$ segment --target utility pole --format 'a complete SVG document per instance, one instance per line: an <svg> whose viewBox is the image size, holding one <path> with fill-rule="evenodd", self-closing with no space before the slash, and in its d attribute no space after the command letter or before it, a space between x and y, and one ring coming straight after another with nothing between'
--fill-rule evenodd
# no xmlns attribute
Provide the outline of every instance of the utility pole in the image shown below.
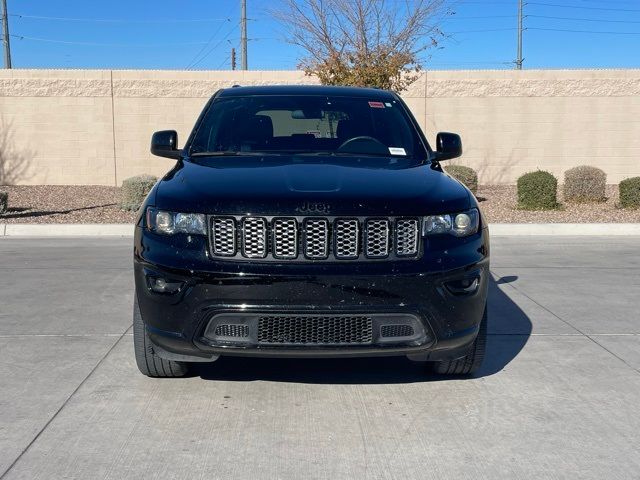
<svg viewBox="0 0 640 480"><path fill-rule="evenodd" d="M236 70L236 52L235 48L232 47L231 50L231 68L232 70Z"/></svg>
<svg viewBox="0 0 640 480"><path fill-rule="evenodd" d="M518 47L516 63L516 69L522 70L523 59L522 54L522 45L523 23L523 0L519 0L518 15Z"/></svg>
<svg viewBox="0 0 640 480"><path fill-rule="evenodd" d="M248 70L247 61L247 27L246 4L246 0L241 0L241 70Z"/></svg>
<svg viewBox="0 0 640 480"><path fill-rule="evenodd" d="M2 0L2 34L4 49L4 62L5 68L10 69L12 68L11 63L10 40L9 34L8 19L8 13L6 0Z"/></svg>

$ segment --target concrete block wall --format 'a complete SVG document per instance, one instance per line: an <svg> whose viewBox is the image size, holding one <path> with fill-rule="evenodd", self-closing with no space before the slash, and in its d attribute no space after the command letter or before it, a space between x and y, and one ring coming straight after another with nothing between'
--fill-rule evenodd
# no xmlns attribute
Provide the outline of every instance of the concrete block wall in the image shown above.
<svg viewBox="0 0 640 480"><path fill-rule="evenodd" d="M549 70L543 71L427 72L427 90L425 95L426 131L450 130L462 134L465 155L460 159L453 162L473 167L478 170L481 183L490 184L513 183L521 174L538 169L549 170L561 179L567 169L579 165L593 165L602 168L608 175L608 183L617 183L624 178L640 175L640 70L581 70L573 71Z"/></svg>
<svg viewBox="0 0 640 480"><path fill-rule="evenodd" d="M610 184L640 173L640 70L530 71L427 71L402 95L431 142L437 131L453 131L462 134L465 155L452 163L468 165L479 171L481 184L513 183L521 173L539 168L549 170L560 177L567 169L580 164L598 165L606 171ZM171 167L171 160L154 157L149 153L149 139L155 130L176 129L182 144L210 95L218 89L236 84L248 85L317 83L316 79L295 71L124 71L76 70L0 70L0 127L9 128L14 151L22 152L30 158L29 170L18 182L25 184L85 184L120 185L123 179L140 173L163 174Z"/></svg>

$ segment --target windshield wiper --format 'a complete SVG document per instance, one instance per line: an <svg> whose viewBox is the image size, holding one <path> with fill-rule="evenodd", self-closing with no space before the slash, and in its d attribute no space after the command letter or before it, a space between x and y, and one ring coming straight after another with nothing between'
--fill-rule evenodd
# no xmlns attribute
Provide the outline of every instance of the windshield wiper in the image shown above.
<svg viewBox="0 0 640 480"><path fill-rule="evenodd" d="M190 155L193 157L269 157L280 156L284 154L281 152L248 151L228 150L219 150L212 152L194 152Z"/></svg>
<svg viewBox="0 0 640 480"><path fill-rule="evenodd" d="M262 152L244 151L234 151L228 150L226 151L217 151L197 152L191 153L191 157L197 157L220 156L260 156L269 155L269 153Z"/></svg>
<svg viewBox="0 0 640 480"><path fill-rule="evenodd" d="M384 154L370 153L358 152L360 153L350 152L328 151L317 151L313 152L303 152L295 153L295 155L304 156L323 156L321 155L330 156L348 156L371 157L379 157L384 158L391 157L391 155Z"/></svg>
<svg viewBox="0 0 640 480"><path fill-rule="evenodd" d="M413 158L409 156L399 157L394 157L389 154L358 152L323 151L284 151L269 151L265 152L261 151L232 151L229 150L225 151L197 152L191 153L191 157L205 157L228 156L280 156L284 155L301 156L334 156L357 157L399 158Z"/></svg>

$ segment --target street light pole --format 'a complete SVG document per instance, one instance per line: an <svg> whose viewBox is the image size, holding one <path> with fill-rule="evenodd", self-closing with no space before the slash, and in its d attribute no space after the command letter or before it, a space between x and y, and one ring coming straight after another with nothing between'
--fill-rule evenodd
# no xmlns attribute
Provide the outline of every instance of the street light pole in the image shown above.
<svg viewBox="0 0 640 480"><path fill-rule="evenodd" d="M8 13L6 0L2 0L2 12L1 10L2 18L2 36L3 40L4 52L4 62L5 68L10 69L12 68L11 63L10 40L9 34L8 19Z"/></svg>
<svg viewBox="0 0 640 480"><path fill-rule="evenodd" d="M523 59L522 54L522 45L523 23L523 0L519 0L518 17L518 49L517 54L516 67L518 70L522 70Z"/></svg>
<svg viewBox="0 0 640 480"><path fill-rule="evenodd" d="M246 4L246 0L241 0L241 70L248 70L247 53L247 27Z"/></svg>

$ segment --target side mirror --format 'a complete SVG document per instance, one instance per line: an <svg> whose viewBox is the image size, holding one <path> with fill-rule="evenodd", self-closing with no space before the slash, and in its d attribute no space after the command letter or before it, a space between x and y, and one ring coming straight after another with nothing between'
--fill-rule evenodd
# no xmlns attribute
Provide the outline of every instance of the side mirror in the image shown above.
<svg viewBox="0 0 640 480"><path fill-rule="evenodd" d="M457 134L446 132L441 132L437 134L436 141L436 152L435 160L440 161L456 158L461 156L463 151L461 137Z"/></svg>
<svg viewBox="0 0 640 480"><path fill-rule="evenodd" d="M152 136L150 149L151 153L157 156L165 157L175 159L179 159L181 156L181 151L177 149L178 136L176 131L172 130L156 131Z"/></svg>

